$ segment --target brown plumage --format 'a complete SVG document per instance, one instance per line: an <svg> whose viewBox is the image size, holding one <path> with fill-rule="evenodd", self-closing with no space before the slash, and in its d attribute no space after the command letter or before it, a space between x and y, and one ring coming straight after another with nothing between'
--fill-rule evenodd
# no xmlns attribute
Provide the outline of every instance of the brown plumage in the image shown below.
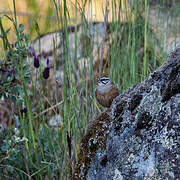
<svg viewBox="0 0 180 180"><path fill-rule="evenodd" d="M113 84L109 78L101 78L98 80L98 84L96 89L95 90L95 96L99 104L100 104L105 107L109 107L108 108L111 106L113 99L119 95L119 91L118 87L114 84Z"/></svg>

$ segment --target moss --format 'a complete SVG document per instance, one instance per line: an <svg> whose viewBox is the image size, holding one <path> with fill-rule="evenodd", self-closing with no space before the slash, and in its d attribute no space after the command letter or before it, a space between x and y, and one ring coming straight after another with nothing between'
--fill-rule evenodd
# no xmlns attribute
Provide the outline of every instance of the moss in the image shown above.
<svg viewBox="0 0 180 180"><path fill-rule="evenodd" d="M110 108L102 113L92 122L91 121L89 126L88 124L88 129L86 133L81 142L80 151L78 155L78 161L76 165L75 171L73 175L73 180L82 179L86 179L86 176L91 163L95 158L96 152L99 148L104 149L105 149L106 146L107 132L109 128L110 118L109 114L110 110ZM104 166L106 163L106 159L108 158L105 158L101 160Z"/></svg>

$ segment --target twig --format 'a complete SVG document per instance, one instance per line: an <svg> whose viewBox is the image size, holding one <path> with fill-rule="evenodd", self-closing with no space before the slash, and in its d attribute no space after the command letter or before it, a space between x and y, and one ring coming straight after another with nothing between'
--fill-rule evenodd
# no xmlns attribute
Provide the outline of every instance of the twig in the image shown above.
<svg viewBox="0 0 180 180"><path fill-rule="evenodd" d="M62 104L64 101L62 101L53 106L43 111L36 116L34 117L36 118L40 116L53 109Z"/></svg>

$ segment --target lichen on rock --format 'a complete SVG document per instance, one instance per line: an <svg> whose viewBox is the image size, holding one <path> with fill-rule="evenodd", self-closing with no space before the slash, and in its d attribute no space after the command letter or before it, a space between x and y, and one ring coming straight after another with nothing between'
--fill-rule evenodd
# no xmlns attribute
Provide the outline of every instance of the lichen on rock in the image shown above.
<svg viewBox="0 0 180 180"><path fill-rule="evenodd" d="M179 158L180 116L180 48L176 48L169 56L163 65L154 72L144 81L128 89L122 94L115 98L110 109L99 115L89 129L87 134L83 138L81 144L81 148L73 178L74 179L104 180L123 179L131 179L135 180L144 179L180 179Z"/></svg>

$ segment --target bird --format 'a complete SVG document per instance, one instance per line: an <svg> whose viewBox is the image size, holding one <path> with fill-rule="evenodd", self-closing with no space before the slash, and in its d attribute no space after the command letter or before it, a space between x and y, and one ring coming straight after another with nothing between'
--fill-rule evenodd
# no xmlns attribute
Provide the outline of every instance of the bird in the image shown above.
<svg viewBox="0 0 180 180"><path fill-rule="evenodd" d="M98 78L97 85L97 87L95 89L95 95L96 99L100 105L101 105L108 108L111 106L113 99L119 95L119 90L118 86L113 83L109 77L100 77L102 78Z"/></svg>

